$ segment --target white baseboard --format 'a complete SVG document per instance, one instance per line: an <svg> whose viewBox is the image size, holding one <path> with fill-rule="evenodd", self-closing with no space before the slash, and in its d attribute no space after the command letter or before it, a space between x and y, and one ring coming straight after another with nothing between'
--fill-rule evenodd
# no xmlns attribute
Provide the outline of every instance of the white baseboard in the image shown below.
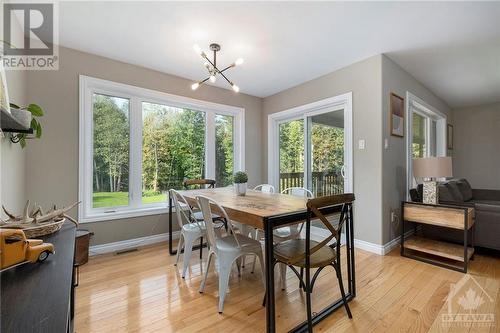
<svg viewBox="0 0 500 333"><path fill-rule="evenodd" d="M169 237L169 233L163 233L154 235L120 241L98 245L90 246L89 251L89 255L92 256L126 250L135 248L142 246L168 241ZM357 239L354 239L354 247L360 249L380 255L385 255L399 245L400 241L400 235L398 237L383 245L373 243ZM311 239L318 241L322 240L330 235L328 230L316 227L311 227ZM179 230L172 233L173 239L178 239L180 235ZM413 229L405 233L405 238L414 233ZM340 243L345 244L345 234L342 234Z"/></svg>
<svg viewBox="0 0 500 333"><path fill-rule="evenodd" d="M373 243L358 239L354 239L354 244L355 248L361 249L366 251L380 255L386 255L392 250L400 244L400 235L398 237L383 245ZM328 230L316 227L311 227L311 239L318 241L320 241L330 235L330 233ZM414 233L413 229L405 232L405 238ZM345 234L341 234L341 244L345 244Z"/></svg>
<svg viewBox="0 0 500 333"><path fill-rule="evenodd" d="M142 237L126 240L109 243L98 245L90 246L89 251L89 255L92 256L120 251L137 248L137 247L142 246L149 245L161 242L169 241L169 233L162 233L149 236ZM178 239L180 234L179 230L172 233L172 239Z"/></svg>

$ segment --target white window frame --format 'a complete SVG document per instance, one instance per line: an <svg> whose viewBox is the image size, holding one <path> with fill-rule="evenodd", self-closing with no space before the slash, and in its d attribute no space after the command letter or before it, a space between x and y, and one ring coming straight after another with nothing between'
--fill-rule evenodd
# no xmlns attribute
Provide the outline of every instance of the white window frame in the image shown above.
<svg viewBox="0 0 500 333"><path fill-rule="evenodd" d="M352 95L352 91L344 94L325 99L268 115L268 183L279 189L279 124L286 122L299 119L304 119L304 125L307 126L307 118L315 115L338 110L344 110L344 130L345 142L344 155L345 171L344 191L347 193L353 191L353 132ZM304 170L304 184L308 184L308 169L311 165L307 161L309 157L309 149L306 136L304 139L304 157L305 161ZM304 132L307 131L304 126Z"/></svg>
<svg viewBox="0 0 500 333"><path fill-rule="evenodd" d="M406 96L406 154L407 158L406 169L407 178L406 187L407 191L406 192L407 199L410 199L409 192L413 185L412 155L413 127L413 112L425 118L426 126L426 138L425 138L427 145L425 158L430 156L431 129L432 121L436 121L436 156L446 156L447 152L446 143L446 136L447 116L436 108L427 103L422 99L407 91Z"/></svg>
<svg viewBox="0 0 500 333"><path fill-rule="evenodd" d="M232 116L234 120L233 124L234 156L234 170L245 170L245 109L238 107L209 102L161 92L106 80L80 75L79 82L79 199L82 203L78 211L79 219L82 223L168 213L168 202L152 204L142 204L142 103L147 102L188 109L204 112L206 117L205 140L205 177L215 179L215 115L222 115ZM129 161L129 205L121 207L92 208L93 134L93 103L92 99L94 93L129 99L130 146Z"/></svg>

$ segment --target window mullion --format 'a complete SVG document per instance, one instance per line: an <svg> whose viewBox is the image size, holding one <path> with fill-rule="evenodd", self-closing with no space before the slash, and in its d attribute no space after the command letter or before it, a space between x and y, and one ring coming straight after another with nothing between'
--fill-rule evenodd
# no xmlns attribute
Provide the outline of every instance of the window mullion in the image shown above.
<svg viewBox="0 0 500 333"><path fill-rule="evenodd" d="M205 149L205 178L211 179L215 179L215 113L211 112L206 112L206 133L205 144L206 142Z"/></svg>
<svg viewBox="0 0 500 333"><path fill-rule="evenodd" d="M426 123L425 130L425 136L426 152L426 157L430 157L431 155L431 144L430 133L431 123L431 119L426 113L425 118L425 125Z"/></svg>
<svg viewBox="0 0 500 333"><path fill-rule="evenodd" d="M142 202L142 115L141 100L138 98L134 97L131 99L130 120L130 146L129 185L130 207L140 207Z"/></svg>
<svg viewBox="0 0 500 333"><path fill-rule="evenodd" d="M312 184L310 174L312 177L312 156L311 137L311 131L312 129L311 118L306 115L305 114L303 118L304 138L304 178L304 182L303 187L312 190Z"/></svg>

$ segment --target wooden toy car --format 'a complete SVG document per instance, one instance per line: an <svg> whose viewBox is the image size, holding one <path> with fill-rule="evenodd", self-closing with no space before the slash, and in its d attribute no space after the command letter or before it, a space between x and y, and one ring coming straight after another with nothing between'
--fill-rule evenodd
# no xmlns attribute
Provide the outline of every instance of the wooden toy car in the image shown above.
<svg viewBox="0 0 500 333"><path fill-rule="evenodd" d="M0 229L0 268L2 270L11 266L26 262L32 262L32 263L45 261L51 253L55 253L53 244L43 242L43 240L35 239L26 239L24 232L20 229Z"/></svg>

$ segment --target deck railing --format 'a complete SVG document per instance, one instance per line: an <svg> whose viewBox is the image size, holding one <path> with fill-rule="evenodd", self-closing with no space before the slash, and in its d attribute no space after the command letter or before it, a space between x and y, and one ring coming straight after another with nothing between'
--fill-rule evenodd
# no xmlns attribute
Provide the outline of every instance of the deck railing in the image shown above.
<svg viewBox="0 0 500 333"><path fill-rule="evenodd" d="M344 179L340 173L330 172L313 172L311 182L312 188L311 190L316 197L339 194L343 193L344 189ZM306 187L304 183L304 172L296 172L294 173L280 173L280 190L291 187Z"/></svg>

